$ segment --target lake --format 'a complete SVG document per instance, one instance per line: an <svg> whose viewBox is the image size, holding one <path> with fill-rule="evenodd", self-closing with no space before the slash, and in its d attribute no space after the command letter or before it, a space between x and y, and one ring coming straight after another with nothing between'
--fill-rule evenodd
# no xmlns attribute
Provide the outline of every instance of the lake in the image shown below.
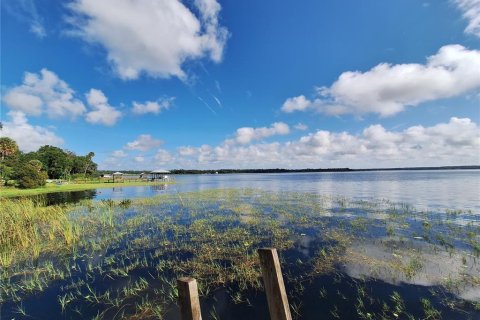
<svg viewBox="0 0 480 320"><path fill-rule="evenodd" d="M48 207L36 208L33 200L22 200L21 212L39 211L23 220L9 213L19 207L14 200L4 203L5 220L0 227L8 228L10 220L18 219L21 229L4 229L12 238L0 236L0 281L0 318L77 319L179 319L175 280L181 276L193 276L198 280L203 319L269 319L256 250L262 247L276 247L279 253L291 310L295 319L480 319L480 170L440 171L391 171L324 173L251 174L176 176L177 184L113 188L47 195ZM52 204L71 203L58 206Z"/></svg>
<svg viewBox="0 0 480 320"><path fill-rule="evenodd" d="M83 198L100 199L125 199L149 197L165 193L174 193L212 189L239 188L255 188L268 191L283 191L306 192L328 195L342 196L353 199L387 199L393 202L399 202L408 203L418 208L433 209L471 209L480 214L480 170L415 170L411 171L385 171L351 172L303 173L261 174L192 175L179 175L175 177L177 182L175 185L161 185L137 187L122 187L86 192L74 192L57 195L53 194L49 195L50 202L77 201Z"/></svg>

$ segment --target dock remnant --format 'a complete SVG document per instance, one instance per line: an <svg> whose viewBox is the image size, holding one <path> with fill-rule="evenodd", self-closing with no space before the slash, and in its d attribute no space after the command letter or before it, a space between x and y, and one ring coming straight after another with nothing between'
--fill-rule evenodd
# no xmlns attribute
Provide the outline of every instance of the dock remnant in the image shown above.
<svg viewBox="0 0 480 320"><path fill-rule="evenodd" d="M292 319L285 288L279 260L276 248L263 248L258 250L262 272L269 310L271 320L290 320Z"/></svg>
<svg viewBox="0 0 480 320"><path fill-rule="evenodd" d="M181 318L183 320L201 320L202 318L198 292L197 283L194 278L186 277L182 277L177 280L178 295L178 299L180 308Z"/></svg>
<svg viewBox="0 0 480 320"><path fill-rule="evenodd" d="M277 251L275 248L262 248L258 250L264 285L267 297L268 307L271 320L292 320L292 318L289 306ZM177 280L178 295L178 299L180 310L182 320L201 320L202 318L198 292L197 282L194 278L186 277L182 277Z"/></svg>

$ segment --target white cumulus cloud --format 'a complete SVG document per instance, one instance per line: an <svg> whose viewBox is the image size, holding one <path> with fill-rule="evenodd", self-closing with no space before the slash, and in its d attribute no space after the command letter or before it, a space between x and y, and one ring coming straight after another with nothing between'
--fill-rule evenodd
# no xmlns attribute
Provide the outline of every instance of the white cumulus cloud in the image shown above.
<svg viewBox="0 0 480 320"><path fill-rule="evenodd" d="M102 124L108 126L112 126L119 120L122 115L122 113L115 108L108 104L108 99L101 90L91 89L86 95L87 101L91 109L88 113L87 111L85 118L87 122L94 124Z"/></svg>
<svg viewBox="0 0 480 320"><path fill-rule="evenodd" d="M419 125L410 127L402 131L388 130L381 125L377 124L369 126L357 134L319 130L308 134L296 140L285 142L260 143L245 145L228 143L228 139L217 146L204 145L197 147L182 147L177 149L176 163L177 167L200 168L273 168L277 167L298 168L316 168L339 167L361 168L409 166L471 165L480 163L480 127L470 119L453 117L447 122L427 127Z"/></svg>
<svg viewBox="0 0 480 320"><path fill-rule="evenodd" d="M296 111L303 111L311 107L312 103L311 101L307 99L304 95L300 95L300 96L289 98L285 101L282 107L282 111L289 113Z"/></svg>
<svg viewBox="0 0 480 320"><path fill-rule="evenodd" d="M4 136L15 140L22 151L27 152L35 151L40 147L44 145L61 146L63 143L63 139L59 137L52 131L46 128L39 126L35 126L29 123L25 114L21 111L10 111L8 114L10 120L3 123L3 127L0 131L0 137Z"/></svg>
<svg viewBox="0 0 480 320"><path fill-rule="evenodd" d="M110 62L119 76L123 79L137 79L142 72L154 77L167 78L173 76L183 79L187 77L181 65L186 61L207 57L215 62L221 61L228 34L227 30L219 24L218 17L221 7L217 0L195 0L193 4L198 16L179 0L74 0L69 6L71 14L67 19L73 29L70 33L81 38L90 43L99 44L105 48Z"/></svg>
<svg viewBox="0 0 480 320"><path fill-rule="evenodd" d="M480 163L480 126L468 118L452 117L449 121L430 126L415 125L402 130L390 130L378 124L368 126L356 134L344 131L316 130L297 139L285 142L254 142L247 144L236 143L230 138L217 145L182 146L173 151L157 149L154 154L142 154L143 162L139 162L135 157L118 158L112 157L104 164L121 169L135 168L142 170L161 167L172 168L212 169L227 168L324 168L343 167L358 168L461 165L475 165ZM145 152L157 148L160 143L151 143L151 135L142 135L134 142L128 144L123 148Z"/></svg>
<svg viewBox="0 0 480 320"><path fill-rule="evenodd" d="M177 152L182 156L190 156L195 154L196 152L196 148L189 146L183 146L178 148L177 147Z"/></svg>
<svg viewBox="0 0 480 320"><path fill-rule="evenodd" d="M139 103L135 101L133 102L133 106L132 110L134 114L138 114L140 115L150 113L155 114L159 114L164 110L168 110L172 105L174 98L170 97L172 98L163 98L159 99L156 101L148 101L144 103Z"/></svg>
<svg viewBox="0 0 480 320"><path fill-rule="evenodd" d="M11 109L21 111L28 115L39 116L45 113L51 118L56 118L67 117L74 118L83 114L86 109L83 103L75 97L75 93L66 82L62 80L53 72L44 68L39 74L26 72L24 77L23 84L12 88L6 91L3 100Z"/></svg>
<svg viewBox="0 0 480 320"><path fill-rule="evenodd" d="M237 143L242 144L247 144L255 140L261 140L268 137L275 135L285 135L289 133L290 129L288 125L282 122L277 122L268 127L253 128L251 127L243 127L236 130L236 133L234 138Z"/></svg>
<svg viewBox="0 0 480 320"><path fill-rule="evenodd" d="M125 149L130 150L146 151L150 150L159 146L163 143L163 141L156 139L154 139L151 135L147 134L142 134L135 140L131 142L129 142L125 145Z"/></svg>
<svg viewBox="0 0 480 320"><path fill-rule="evenodd" d="M480 50L470 50L460 45L448 45L443 47L434 55L428 57L426 64L399 64L395 65L382 63L365 72L353 71L345 72L329 87L318 88L316 98L310 100L302 96L287 99L281 108L285 112L301 111L309 109L332 115L375 113L385 117L394 115L404 110L408 106L415 106L424 102L457 96L480 88Z"/></svg>

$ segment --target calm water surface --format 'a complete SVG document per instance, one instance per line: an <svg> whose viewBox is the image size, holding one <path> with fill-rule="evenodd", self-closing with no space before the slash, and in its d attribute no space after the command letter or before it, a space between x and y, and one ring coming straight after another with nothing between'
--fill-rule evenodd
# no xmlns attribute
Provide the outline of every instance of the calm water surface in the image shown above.
<svg viewBox="0 0 480 320"><path fill-rule="evenodd" d="M96 200L142 198L165 194L170 196L120 206L120 202L105 201L80 207L69 216L84 234L69 250L47 251L38 258L28 258L11 267L3 278L7 294L0 296L0 319L21 319L23 311L32 319L99 319L124 319L123 315L137 315L133 319L151 319L152 315L143 317L140 305L147 306L150 300L162 307L162 319L178 320L179 312L171 285L179 276L197 274L202 284L210 283L211 291L201 297L203 319L269 319L265 295L251 284L242 288L241 283L254 268L250 260L258 247L280 246L283 270L292 310L298 310L297 319L331 319L407 319L407 315L420 319L480 319L480 170L446 170L442 171L395 171L327 173L192 175L176 176L177 184L111 188L46 195L48 203L77 202L84 198ZM141 281L135 292L126 290ZM221 282L227 274L235 280Z"/></svg>
<svg viewBox="0 0 480 320"><path fill-rule="evenodd" d="M470 209L476 213L480 213L480 170L440 170L436 171L386 171L364 172L314 173L251 174L199 175L182 175L176 176L177 184L134 187L118 187L93 191L49 195L50 202L77 201L82 198L105 199L143 198L165 193L172 193L227 188L256 188L268 191L288 191L309 192L327 195L342 196L351 199L387 199L393 202L409 203L419 209Z"/></svg>

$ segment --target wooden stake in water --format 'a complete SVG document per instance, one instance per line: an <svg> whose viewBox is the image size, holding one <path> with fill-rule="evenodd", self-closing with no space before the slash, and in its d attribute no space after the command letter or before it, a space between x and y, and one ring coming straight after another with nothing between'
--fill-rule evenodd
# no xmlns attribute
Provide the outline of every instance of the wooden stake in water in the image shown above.
<svg viewBox="0 0 480 320"><path fill-rule="evenodd" d="M263 248L258 250L264 283L271 320L292 320L288 300L285 288L279 260L277 252L275 248Z"/></svg>
<svg viewBox="0 0 480 320"><path fill-rule="evenodd" d="M177 280L178 296L181 315L181 320L200 320L202 319L198 293L197 283L195 279L187 277L182 277Z"/></svg>

